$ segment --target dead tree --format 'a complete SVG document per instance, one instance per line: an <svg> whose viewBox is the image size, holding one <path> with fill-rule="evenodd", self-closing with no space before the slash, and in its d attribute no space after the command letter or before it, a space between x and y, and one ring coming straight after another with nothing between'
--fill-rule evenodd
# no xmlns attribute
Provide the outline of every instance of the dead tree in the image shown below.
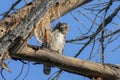
<svg viewBox="0 0 120 80"><path fill-rule="evenodd" d="M14 13L9 16L7 16L0 21L0 26L4 28L1 29L5 31L3 32L2 30L0 37L0 51L1 55L0 58L1 62L5 62L4 61L9 54L11 58L21 60L31 61L48 65L55 66L65 71L67 71L76 74L82 75L90 78L94 80L116 80L120 80L120 66L111 64L104 64L96 63L88 61L81 60L76 58L68 57L56 54L57 53L47 49L41 49L37 46L29 45L27 43L28 38L35 34L34 31L37 28L42 28L44 29L44 26L47 25L55 20L61 16L62 16L68 12L86 3L90 2L90 0L35 0L35 1L25 6L19 10L15 13ZM114 13L109 17L105 19L105 25L107 25L110 21L111 23L111 18L113 18L118 12L120 8L119 6ZM92 35L91 36L89 41L88 42L88 43L100 32L102 23L96 33ZM43 35L39 37L45 38L42 36L46 36L45 41L49 41L48 34L46 33ZM44 30L43 29L43 32L44 34ZM61 10L61 11L59 10L60 8ZM77 53L76 57L78 55Z"/></svg>

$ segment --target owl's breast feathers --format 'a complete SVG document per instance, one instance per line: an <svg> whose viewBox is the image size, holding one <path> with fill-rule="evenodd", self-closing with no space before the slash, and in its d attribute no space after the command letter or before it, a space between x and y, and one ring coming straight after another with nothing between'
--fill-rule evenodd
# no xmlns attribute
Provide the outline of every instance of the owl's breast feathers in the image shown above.
<svg viewBox="0 0 120 80"><path fill-rule="evenodd" d="M60 53L61 55L64 48L65 43L65 39L63 34L57 30L52 33L52 37L51 41L49 45L49 49L56 51L58 51L59 55Z"/></svg>

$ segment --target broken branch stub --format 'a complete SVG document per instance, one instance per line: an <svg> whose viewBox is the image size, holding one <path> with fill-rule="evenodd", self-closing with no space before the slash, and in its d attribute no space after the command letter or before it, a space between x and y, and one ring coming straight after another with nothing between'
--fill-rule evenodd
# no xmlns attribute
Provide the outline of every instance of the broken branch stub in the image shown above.
<svg viewBox="0 0 120 80"><path fill-rule="evenodd" d="M4 53L5 53L12 42L14 42L15 39L20 36L21 37L24 39L27 39L25 38L29 37L29 35L35 27L37 23L41 21L45 15L49 10L50 9L55 5L56 5L56 3L65 1L63 0L43 0L40 5L38 5L35 7L33 9L27 17L27 18L20 23L17 27L17 28L14 29L1 40L0 45L1 49L0 47L0 53L1 55L0 60L4 59L3 58Z"/></svg>
<svg viewBox="0 0 120 80"><path fill-rule="evenodd" d="M40 4L34 7L33 8L30 12L30 14L25 18L26 19L22 21L17 27L17 28L14 29L9 32L9 34L8 34L4 37L3 38L0 43L0 48L1 46L0 51L0 55L1 53L0 61L2 58L3 54L7 51L9 47L14 41L17 37L22 37L23 39L24 40L30 36L30 33L33 33L33 29L37 26L39 25L39 24L44 18L49 10L53 8L53 6L55 6L57 4L61 4L61 5L71 2L71 0L42 0ZM77 5L73 5L73 7L66 8L65 7L66 11L69 11L79 6L80 5L84 4L90 1L93 1L91 0L85 0L87 1L82 0L78 0ZM51 17L50 22L53 21L59 17L57 16L56 18L52 16ZM59 15L63 15L67 12L64 12L61 14Z"/></svg>

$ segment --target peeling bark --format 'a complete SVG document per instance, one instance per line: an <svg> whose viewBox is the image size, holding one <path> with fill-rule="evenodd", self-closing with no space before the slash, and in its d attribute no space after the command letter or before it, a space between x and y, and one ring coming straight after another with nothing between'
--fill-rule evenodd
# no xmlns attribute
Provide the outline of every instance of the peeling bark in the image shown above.
<svg viewBox="0 0 120 80"><path fill-rule="evenodd" d="M9 16L7 16L0 21L0 27L2 27L6 28L6 32L8 32L12 30L18 26L21 22L22 21L26 18L32 9L33 8L42 2L40 1L42 0L35 0L35 1L28 5L26 5L20 9L16 11L14 12L16 13L13 13ZM4 36L2 35L0 35L0 36ZM5 32L4 31L4 33L5 33Z"/></svg>
<svg viewBox="0 0 120 80"><path fill-rule="evenodd" d="M41 26L43 24L39 24L47 19L44 17L49 17L50 22L52 22L61 16L78 7L79 6L93 0L45 0L36 0L36 4L31 4L28 6L26 6L18 11L18 12L13 14L9 17L5 18L4 19L0 21L0 26L4 27L6 28L5 32L1 33L0 38L1 38L0 47L0 52L1 54L5 52L9 49L10 55L12 58L24 60L31 61L39 63L46 64L50 65L55 66L63 70L76 74L82 75L87 77L92 78L94 77L95 79L99 78L103 78L105 80L120 80L120 66L109 64L105 64L103 65L101 64L88 61L84 61L76 58L67 57L62 55L56 54L58 53L47 49L39 49L38 47L30 46L32 47L27 46L25 42L30 35L37 26ZM18 44L16 40L19 40L17 39L21 40L21 43ZM9 32L10 33L3 37L4 34ZM12 48L13 49L9 48L11 44L13 44ZM25 43L24 45L20 45L23 43ZM19 46L14 46L14 45L18 45ZM43 2L45 3L42 3Z"/></svg>
<svg viewBox="0 0 120 80"><path fill-rule="evenodd" d="M8 19L7 23L8 21L9 23L8 22L7 25L11 25L13 24L14 24L12 28L16 27L16 28L12 30L4 37L2 39L0 43L0 48L1 46L0 51L1 55L0 59L4 58L2 57L9 47L14 41L17 37L23 37L21 38L25 40L31 35L29 34L33 33L34 28L38 26L41 26L39 25L41 21L44 21L44 17L46 17L47 13L48 11L52 10L52 11L54 10L54 13L56 13L59 11L57 11L53 9L51 8L55 8L53 7L57 8L56 6L63 6L63 11L59 12L60 13L60 15L63 15L69 11L72 10L77 7L81 5L90 1L91 0L75 0L75 2L74 2L71 0L66 0L68 1L64 0L42 0L42 2L35 6L33 7L32 5L32 8L28 8L26 9L25 7L25 11L23 8L23 12L26 12L24 16L25 19L23 19L22 10L21 13L20 21L18 15L16 15L17 17L14 16L15 18ZM53 13L52 14L47 14L49 15L51 15L50 20L51 22L58 18L60 16L54 16ZM6 25L6 23L5 23L6 21L4 23L4 19L3 22L1 20L1 26L4 25L2 26ZM11 22L13 19L13 23L11 24ZM67 5L72 5L70 6L65 6ZM20 23L19 25L15 23ZM18 13L20 16L19 10ZM60 7L58 7L59 10ZM26 14L29 13L31 14Z"/></svg>

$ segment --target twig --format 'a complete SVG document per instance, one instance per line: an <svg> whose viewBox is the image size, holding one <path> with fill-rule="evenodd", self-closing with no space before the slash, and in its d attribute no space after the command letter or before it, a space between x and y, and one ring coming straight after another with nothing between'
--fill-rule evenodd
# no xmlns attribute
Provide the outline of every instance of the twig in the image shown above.
<svg viewBox="0 0 120 80"><path fill-rule="evenodd" d="M75 17L71 11L70 13L75 20L76 21L79 23L81 24L79 25L81 25L87 30L88 30L87 26L85 26L76 16ZM82 30L81 32L83 33Z"/></svg>
<svg viewBox="0 0 120 80"><path fill-rule="evenodd" d="M89 36L82 36L74 39L66 40L66 43L71 43L72 42L85 40L89 38Z"/></svg>
<svg viewBox="0 0 120 80"><path fill-rule="evenodd" d="M85 17L90 21L96 25L97 26L99 26L99 24L95 22L95 17L94 19L94 20L93 20L86 15L84 14L86 13L84 13L79 10L76 12L80 12L78 13L81 14ZM97 16L98 16L98 15L97 14Z"/></svg>
<svg viewBox="0 0 120 80"><path fill-rule="evenodd" d="M53 77L51 76L47 79L50 80L58 80L58 79L63 71L61 70L59 70L52 75L56 75Z"/></svg>
<svg viewBox="0 0 120 80"><path fill-rule="evenodd" d="M112 52L116 51L119 47L120 49L120 45L119 45L114 49L113 48Z"/></svg>
<svg viewBox="0 0 120 80"><path fill-rule="evenodd" d="M95 39L94 39L92 48L90 52L90 54L88 60L91 60L92 56L91 58L95 45Z"/></svg>
<svg viewBox="0 0 120 80"><path fill-rule="evenodd" d="M27 76L30 70L30 63L28 61L28 67L27 72L23 78L22 80L26 80L25 79Z"/></svg>
<svg viewBox="0 0 120 80"><path fill-rule="evenodd" d="M22 63L22 67L20 72L16 78L13 80L17 80L21 75L23 71L24 67L24 63Z"/></svg>
<svg viewBox="0 0 120 80"><path fill-rule="evenodd" d="M12 10L16 7L15 6L21 2L21 0L17 0L11 7L6 13L5 11L3 18L7 17L11 11Z"/></svg>
<svg viewBox="0 0 120 80"><path fill-rule="evenodd" d="M84 49L85 48L86 48L91 41L100 33L102 29L102 25L104 24L105 27L110 23L117 14L119 12L120 8L120 6L117 7L119 8L116 8L114 12L105 19L104 22L100 24L100 25L94 34L91 35L90 38L82 48L78 51L74 57L78 57L80 54Z"/></svg>
<svg viewBox="0 0 120 80"><path fill-rule="evenodd" d="M1 77L5 80L6 80L5 76L3 75L3 71L4 69L2 67L1 72Z"/></svg>
<svg viewBox="0 0 120 80"><path fill-rule="evenodd" d="M105 18L109 9L112 4L113 0L109 0L111 1L109 2L107 8L106 6L105 13L103 19L103 23L101 27L102 27L101 38L101 40L100 40L102 52L101 51L102 55L102 62L104 65L104 49L105 51L104 42L104 33L105 29L104 31L105 27Z"/></svg>

